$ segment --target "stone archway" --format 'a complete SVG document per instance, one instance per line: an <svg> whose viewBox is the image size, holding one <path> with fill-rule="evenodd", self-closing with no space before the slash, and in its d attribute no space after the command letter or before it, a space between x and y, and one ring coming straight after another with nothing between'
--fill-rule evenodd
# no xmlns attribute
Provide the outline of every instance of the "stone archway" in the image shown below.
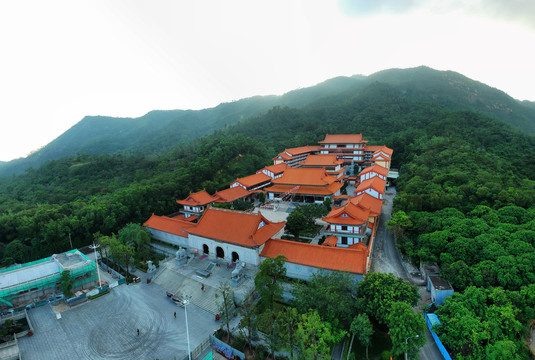
<svg viewBox="0 0 535 360"><path fill-rule="evenodd" d="M237 252L232 252L232 262L236 262L239 261L239 256Z"/></svg>
<svg viewBox="0 0 535 360"><path fill-rule="evenodd" d="M203 244L203 254L208 255L209 253L209 248L207 244Z"/></svg>
<svg viewBox="0 0 535 360"><path fill-rule="evenodd" d="M224 258L224 250L220 247L218 246L216 249L216 257L219 258Z"/></svg>

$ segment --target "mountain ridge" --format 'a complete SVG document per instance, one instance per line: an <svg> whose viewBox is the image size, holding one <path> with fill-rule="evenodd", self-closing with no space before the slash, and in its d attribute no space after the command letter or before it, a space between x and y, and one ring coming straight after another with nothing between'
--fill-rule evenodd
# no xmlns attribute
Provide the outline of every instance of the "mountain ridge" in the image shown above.
<svg viewBox="0 0 535 360"><path fill-rule="evenodd" d="M424 66L405 69L386 69L367 76L359 75L334 77L310 87L293 90L281 95L254 96L230 102L222 103L214 107L200 110L153 110L138 118L98 116L87 116L44 147L26 157L6 162L0 162L0 177L23 172L26 168L39 166L47 161L77 154L100 154L104 153L142 156L153 155L166 152L180 143L186 143L197 138L242 121L262 115L276 106L285 106L293 108L321 108L349 101L375 83L385 83L400 91L401 95L420 101L433 103L452 110L470 110L492 117L531 134L535 134L535 102L516 100L500 90L471 79L454 71L440 71Z"/></svg>

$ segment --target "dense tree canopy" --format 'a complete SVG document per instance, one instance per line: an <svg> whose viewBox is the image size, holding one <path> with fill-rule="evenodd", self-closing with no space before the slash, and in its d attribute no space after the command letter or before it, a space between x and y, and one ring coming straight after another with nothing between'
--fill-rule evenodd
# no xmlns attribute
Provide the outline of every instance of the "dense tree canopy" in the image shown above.
<svg viewBox="0 0 535 360"><path fill-rule="evenodd" d="M388 325L388 316L392 310L392 306L397 302L405 302L411 306L415 306L420 297L417 288L402 279L398 278L391 274L375 273L369 273L364 276L364 280L359 283L357 294L357 307L359 311L363 312L376 319L379 323Z"/></svg>

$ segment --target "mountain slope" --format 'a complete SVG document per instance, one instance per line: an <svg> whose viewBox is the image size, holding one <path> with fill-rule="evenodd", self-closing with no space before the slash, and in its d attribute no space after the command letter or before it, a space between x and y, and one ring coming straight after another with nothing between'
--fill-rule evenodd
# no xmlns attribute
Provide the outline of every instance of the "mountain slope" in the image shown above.
<svg viewBox="0 0 535 360"><path fill-rule="evenodd" d="M529 101L521 102L511 97L502 91L473 80L453 71L439 71L422 66L417 68L407 69L391 69L378 72L369 76L369 80L387 83L401 90L406 96L423 100L441 105L451 110L471 110L497 119L529 133L535 134L535 107Z"/></svg>
<svg viewBox="0 0 535 360"><path fill-rule="evenodd" d="M152 111L139 118L116 118L101 116L88 116L42 149L24 158L5 163L0 163L0 176L18 173L31 166L36 168L47 161L71 155L84 154L118 153L142 156L162 153L174 148L177 144L186 142L239 122L262 115L275 106L286 106L294 108L314 108L321 109L335 106L350 102L364 92L369 91L372 84L386 84L399 91L398 97L438 105L449 110L470 110L492 117L528 133L535 134L535 106L533 102L516 100L501 91L451 71L438 71L424 66L415 68L384 70L368 76L337 77L311 87L291 91L281 96L257 96L219 105L213 108L200 110L184 110ZM373 99L368 106L383 106L378 99Z"/></svg>

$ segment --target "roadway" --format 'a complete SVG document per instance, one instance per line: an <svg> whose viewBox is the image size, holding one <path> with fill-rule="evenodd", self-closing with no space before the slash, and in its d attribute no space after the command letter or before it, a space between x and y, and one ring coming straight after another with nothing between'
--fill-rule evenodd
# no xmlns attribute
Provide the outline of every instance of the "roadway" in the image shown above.
<svg viewBox="0 0 535 360"><path fill-rule="evenodd" d="M396 247L393 234L388 231L386 227L386 222L391 219L392 208L392 204L397 192L395 187L391 187L385 191L379 224L374 243L371 261L371 271L385 273L391 273L396 276L404 279L408 281L411 276L410 272L407 272L399 251ZM421 348L419 355L419 359L424 360L443 360L443 357L439 351L429 331L426 326L426 342L425 346ZM422 288L419 293L423 293Z"/></svg>

